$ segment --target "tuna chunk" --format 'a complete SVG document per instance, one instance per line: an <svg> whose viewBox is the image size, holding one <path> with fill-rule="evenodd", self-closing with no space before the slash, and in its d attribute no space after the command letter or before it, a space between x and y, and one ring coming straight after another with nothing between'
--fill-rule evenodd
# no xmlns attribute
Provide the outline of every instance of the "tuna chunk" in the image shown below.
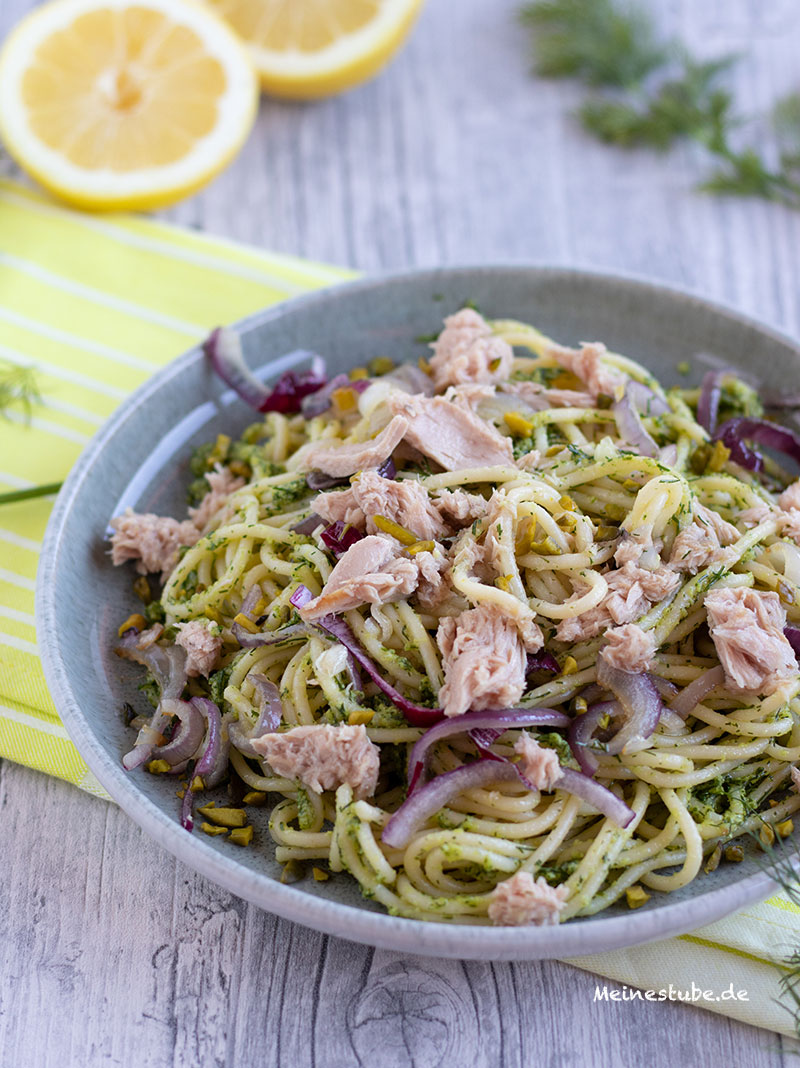
<svg viewBox="0 0 800 1068"><path fill-rule="evenodd" d="M544 410L561 407L595 408L595 398L591 393L565 389L547 388L539 383L528 380L511 380L503 384L503 391L517 396L535 410Z"/></svg>
<svg viewBox="0 0 800 1068"><path fill-rule="evenodd" d="M228 467L223 467L218 464L215 469L206 475L210 488L201 501L198 507L189 509L189 516L198 530L204 531L226 504L228 497L245 484L245 479L234 476ZM227 516L220 516L219 522L224 522Z"/></svg>
<svg viewBox="0 0 800 1068"><path fill-rule="evenodd" d="M711 590L705 598L710 633L724 669L728 686L734 689L763 694L772 694L784 681L798 677L798 664L791 646L782 631L786 623L786 615L777 594L740 587L736 588Z"/></svg>
<svg viewBox="0 0 800 1068"><path fill-rule="evenodd" d="M414 560L419 572L418 584L416 592L417 600L422 608L428 610L434 609L441 605L451 591L451 587L447 577L451 563L438 544L432 552L424 551L415 554Z"/></svg>
<svg viewBox="0 0 800 1068"><path fill-rule="evenodd" d="M561 766L557 755L554 750L541 746L535 738L528 731L523 731L514 747L515 752L520 755L521 759L517 765L520 772L533 788L540 791L552 791L562 776Z"/></svg>
<svg viewBox="0 0 800 1068"><path fill-rule="evenodd" d="M568 894L566 886L551 887L541 875L536 881L529 872L518 871L510 878L499 883L491 893L488 914L494 924L514 926L527 925L545 926L558 924L559 920L559 913L564 908Z"/></svg>
<svg viewBox="0 0 800 1068"><path fill-rule="evenodd" d="M448 387L444 395L446 400L477 414L481 402L496 396L496 388L491 385L471 383Z"/></svg>
<svg viewBox="0 0 800 1068"><path fill-rule="evenodd" d="M599 656L608 666L621 670L636 673L649 671L655 651L655 642L651 632L646 632L633 622L605 631L605 644Z"/></svg>
<svg viewBox="0 0 800 1068"><path fill-rule="evenodd" d="M605 363L606 347L600 343L585 343L577 350L558 345L552 345L546 350L546 355L554 359L563 367L585 383L593 398L604 395L616 398L622 395L626 377L616 369Z"/></svg>
<svg viewBox="0 0 800 1068"><path fill-rule="evenodd" d="M267 733L252 741L253 747L263 755L276 775L297 779L318 793L346 784L351 787L356 798L368 798L374 794L379 770L379 749L369 740L364 725L350 726L310 725L295 727L285 732Z"/></svg>
<svg viewBox="0 0 800 1068"><path fill-rule="evenodd" d="M632 622L644 615L653 604L670 596L680 584L680 576L672 570L663 566L651 571L632 562L628 562L621 568L604 574L609 590L600 605L575 617L567 618L560 622L557 629L557 639L566 642L580 641L593 637L613 624L620 625Z"/></svg>
<svg viewBox="0 0 800 1068"><path fill-rule="evenodd" d="M541 464L541 453L537 450L533 450L519 457L515 464L523 471L528 472L536 472L539 468Z"/></svg>
<svg viewBox="0 0 800 1068"><path fill-rule="evenodd" d="M305 470L317 469L332 477L343 478L362 470L374 470L381 466L391 455L404 436L408 427L408 421L400 415L396 415L376 437L363 442L339 443L326 440L310 444L303 453L303 466Z"/></svg>
<svg viewBox="0 0 800 1068"><path fill-rule="evenodd" d="M402 547L391 539L371 534L353 545L342 556L332 571L322 593L299 610L303 620L314 620L329 613L340 613L367 603L379 605L407 597L414 591L418 583L419 569L412 558L403 555Z"/></svg>
<svg viewBox="0 0 800 1068"><path fill-rule="evenodd" d="M442 618L437 633L437 641L443 657L445 683L440 691L439 700L446 716L458 716L471 709L500 708L517 705L525 689L526 651L515 622L492 605L482 605L463 612L456 617Z"/></svg>
<svg viewBox="0 0 800 1068"><path fill-rule="evenodd" d="M491 327L480 314L470 308L464 308L444 320L445 328L431 347L434 353L429 362L436 390L444 390L447 386L465 383L488 383L503 380L509 376L513 360L513 351L508 343L493 334Z"/></svg>
<svg viewBox="0 0 800 1068"><path fill-rule="evenodd" d="M173 518L161 517L151 513L139 514L128 508L124 514L110 520L114 533L111 538L112 564L118 565L130 560L136 560L136 570L142 574L161 572L166 576L172 571L177 561L179 546L193 546L199 539L200 533L196 525L188 520L181 522Z"/></svg>
<svg viewBox="0 0 800 1068"><path fill-rule="evenodd" d="M353 480L351 487L342 491L319 494L311 507L328 522L343 520L375 534L374 516L380 515L401 525L422 540L433 540L450 532L436 505L430 498L423 485L414 479L394 480L384 478L374 472L366 471Z"/></svg>
<svg viewBox="0 0 800 1068"><path fill-rule="evenodd" d="M180 625L175 642L187 652L186 667L187 675L191 677L203 676L207 677L218 667L219 657L222 647L222 638L210 631L206 620L196 619Z"/></svg>
<svg viewBox="0 0 800 1068"><path fill-rule="evenodd" d="M779 507L784 510L795 509L800 510L800 480L797 480L788 487L780 496L778 500Z"/></svg>
<svg viewBox="0 0 800 1068"><path fill-rule="evenodd" d="M472 524L475 520L481 518L486 512L488 504L487 500L479 494L470 493L461 489L451 490L443 489L434 494L433 502L437 511L450 530L454 532Z"/></svg>
<svg viewBox="0 0 800 1068"><path fill-rule="evenodd" d="M674 570L693 574L712 564L720 563L728 566L737 560L737 554L726 547L739 539L739 532L732 524L728 523L715 512L699 504L695 504L693 522L678 534L674 541L669 563Z"/></svg>
<svg viewBox="0 0 800 1068"><path fill-rule="evenodd" d="M738 517L748 530L749 529L770 518L773 513L773 509L765 502L761 502L743 511Z"/></svg>
<svg viewBox="0 0 800 1068"><path fill-rule="evenodd" d="M466 409L458 406L441 397L428 398L421 395L407 396L397 393L387 400L395 418L392 423L401 415L408 422L404 440L449 472L470 468L499 465L513 464L513 454L510 439L503 436L493 427Z"/></svg>

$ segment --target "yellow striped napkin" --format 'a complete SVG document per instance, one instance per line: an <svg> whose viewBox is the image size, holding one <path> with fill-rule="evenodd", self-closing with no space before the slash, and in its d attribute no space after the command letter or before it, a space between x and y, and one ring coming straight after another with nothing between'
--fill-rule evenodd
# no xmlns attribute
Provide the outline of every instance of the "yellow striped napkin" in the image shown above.
<svg viewBox="0 0 800 1068"><path fill-rule="evenodd" d="M44 400L25 429L23 415L0 421L0 492L63 479L88 440L126 394L219 323L234 320L300 292L348 277L350 272L256 250L140 218L125 216L90 217L73 213L16 184L0 181L0 360L37 367ZM695 1000L695 1004L777 1031L793 1034L791 1016L776 1004L779 972L773 965L800 941L800 910L783 897L775 897L690 935L651 945L573 960L572 964L665 997L682 992L746 992L747 999ZM70 742L46 688L37 652L33 608L37 557L52 501L40 499L0 507L0 756L59 777L100 796L106 796ZM598 982L598 997L604 1001L603 984Z"/></svg>

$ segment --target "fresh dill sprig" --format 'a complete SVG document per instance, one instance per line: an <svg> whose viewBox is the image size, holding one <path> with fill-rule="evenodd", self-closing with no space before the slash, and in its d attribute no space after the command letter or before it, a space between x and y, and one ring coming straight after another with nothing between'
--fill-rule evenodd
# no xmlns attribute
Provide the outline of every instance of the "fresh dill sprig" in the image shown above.
<svg viewBox="0 0 800 1068"><path fill-rule="evenodd" d="M15 408L20 409L28 420L30 419L33 405L41 402L41 396L36 379L36 373L33 368L7 363L0 363L0 415L7 418L10 411Z"/></svg>
<svg viewBox="0 0 800 1068"><path fill-rule="evenodd" d="M792 904L800 908L800 852L797 847L791 848L778 837L772 845L768 844L759 836L752 834L753 839L764 853L764 859L759 862L759 867L768 874L779 887ZM785 1000L776 1000L792 1017L796 1033L800 1038L800 945L790 950L777 965L780 971L779 986Z"/></svg>
<svg viewBox="0 0 800 1068"><path fill-rule="evenodd" d="M16 490L0 494L0 506L4 505L56 494L60 490L62 483L57 482L34 486L28 489Z"/></svg>
<svg viewBox="0 0 800 1068"><path fill-rule="evenodd" d="M629 5L624 6L611 0L538 0L522 9L521 16L523 23L535 29L534 50L536 71L544 77L579 77L589 85L625 88L637 85L668 60L672 46L658 42L652 21L646 11Z"/></svg>
<svg viewBox="0 0 800 1068"><path fill-rule="evenodd" d="M679 139L690 139L702 145L719 164L698 188L707 192L759 197L800 208L800 94L795 93L778 102L771 117L778 151L778 167L772 167L754 147L736 148L732 137L743 120L736 114L732 94L718 83L738 59L733 54L700 63L675 41L659 39L647 11L628 0L534 0L519 13L523 23L532 29L535 72L545 77L574 77L601 91L585 101L577 113L585 130L602 141L625 148L643 146L666 152Z"/></svg>

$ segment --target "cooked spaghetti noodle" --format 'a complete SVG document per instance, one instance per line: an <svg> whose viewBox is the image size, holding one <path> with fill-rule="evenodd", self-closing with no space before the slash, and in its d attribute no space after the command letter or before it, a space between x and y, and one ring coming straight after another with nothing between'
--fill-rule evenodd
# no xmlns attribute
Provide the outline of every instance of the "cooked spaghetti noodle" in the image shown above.
<svg viewBox="0 0 800 1068"><path fill-rule="evenodd" d="M150 633L158 649L170 649L185 623L199 620L220 650L209 679L196 672L185 694L218 698L232 773L250 790L278 799L268 824L278 862L350 873L367 896L398 916L463 923L522 922L534 913L489 917L498 886L522 871L560 894L546 921L596 914L621 899L636 907L652 890L669 893L737 854L731 839L753 831L765 842L788 832L800 801L790 773L800 757L800 684L795 667L761 665L763 685L750 690L737 681L735 657L712 622L706 598L747 607L746 591L765 597L789 629L800 622L800 525L784 492L793 479L768 457L747 469L740 454L698 421L698 405L709 407L700 390L664 389L640 364L602 349L563 350L527 324L496 320L483 334L514 348L513 363L477 374L436 390L450 406L476 414L507 449L507 461L448 470L408 436L394 452L397 483L417 482L434 504L444 491L464 491L471 515L437 539L385 517L366 515L367 527L391 545L395 560L428 553L438 561L438 597L410 593L343 608L337 616L374 670L366 678L322 618L306 618L298 590L322 596L339 557L321 537L328 520L314 517L319 495L306 482L312 457L373 440L389 426L414 388L416 368L343 383L318 415L269 413L236 444L223 439L198 454L200 476L219 462L230 477L199 537L172 567L149 617L166 627ZM467 788L410 828L406 844L386 845L381 834L406 799L409 750L425 734L373 679L376 674L416 707L435 709L455 660L442 639L441 620L483 607L519 624L529 655L523 692L513 708L555 710L570 726L587 714L595 720L580 737L562 725L512 727L482 738L458 728L458 710L445 708L453 730L429 747L421 791L446 774L493 757L495 768L517 767L523 733L557 757L556 773L590 779L632 814L621 821L603 813L580 792L505 775ZM355 797L351 782L326 791L275 770L252 747L253 730L262 729L264 679L280 694L280 734L302 725L361 725L381 754L374 796ZM731 373L716 376L713 421L760 418L756 394ZM644 729L637 702L652 700L658 690L657 722ZM619 585L625 568L640 586ZM654 575L661 592L642 592ZM497 708L488 698L469 707Z"/></svg>

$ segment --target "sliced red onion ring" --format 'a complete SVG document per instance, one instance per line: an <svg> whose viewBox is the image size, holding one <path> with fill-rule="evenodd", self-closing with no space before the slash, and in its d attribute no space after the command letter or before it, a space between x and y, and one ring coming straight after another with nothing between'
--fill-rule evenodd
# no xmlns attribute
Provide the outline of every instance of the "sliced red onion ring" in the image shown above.
<svg viewBox="0 0 800 1068"><path fill-rule="evenodd" d="M162 746L157 746L152 750L151 758L164 760L172 768L186 761L195 754L203 739L205 728L203 717L191 702L170 699L161 702L161 710L165 716L178 718L179 723L168 743Z"/></svg>
<svg viewBox="0 0 800 1068"><path fill-rule="evenodd" d="M198 775L202 780L205 789L211 788L219 782L227 769L230 739L223 740L221 718L218 706L209 698L192 698L192 704L205 717L207 724L206 738L201 755L192 773L192 777L185 790L181 808L181 824L186 830L193 831L193 792L190 784Z"/></svg>
<svg viewBox="0 0 800 1068"><path fill-rule="evenodd" d="M718 370L706 372L703 378L697 408L697 422L713 435L717 425L722 383L728 372Z"/></svg>
<svg viewBox="0 0 800 1068"><path fill-rule="evenodd" d="M438 776L425 786L412 793L389 820L383 830L382 841L392 848L404 848L419 828L431 817L464 791L496 783L513 781L519 778L515 765L496 761L480 760Z"/></svg>
<svg viewBox="0 0 800 1068"><path fill-rule="evenodd" d="M684 719L702 702L706 695L725 683L725 674L721 664L700 675L681 691L668 705L669 710Z"/></svg>
<svg viewBox="0 0 800 1068"><path fill-rule="evenodd" d="M393 458L390 456L377 470L377 474L386 479L393 480L396 478L397 470Z"/></svg>
<svg viewBox="0 0 800 1068"><path fill-rule="evenodd" d="M408 775L409 784L415 783L423 769L427 752L432 745L443 738L468 731L473 740L482 749L487 749L507 730L530 726L568 727L570 723L568 715L553 709L540 707L474 711L446 719L429 729L415 744L409 756Z"/></svg>
<svg viewBox="0 0 800 1068"><path fill-rule="evenodd" d="M321 357L313 353L300 350L294 355L311 358L311 369L299 374L291 370L282 375L271 391L252 375L244 360L238 332L226 327L220 327L213 331L204 345L205 352L218 376L247 403L260 412L274 411L284 413L299 413L302 399L320 389L325 383L325 364Z"/></svg>
<svg viewBox="0 0 800 1068"><path fill-rule="evenodd" d="M414 726L425 727L431 726L443 718L443 711L439 708L431 708L419 705L406 698L387 681L381 675L378 669L361 646L347 623L333 613L315 620L315 624L339 640L369 677L378 687L403 713L410 724Z"/></svg>
<svg viewBox="0 0 800 1068"><path fill-rule="evenodd" d="M131 660L148 668L159 687L159 704L149 721L139 730L133 749L122 757L123 766L130 771L140 766L150 759L171 717L163 711L164 702L179 699L187 683L186 666L186 653L182 647L175 645L164 648L154 642L143 648L139 647L140 633L132 628L123 636L115 650L120 657Z"/></svg>
<svg viewBox="0 0 800 1068"><path fill-rule="evenodd" d="M242 648L254 648L279 644L285 642L303 641L311 632L310 627L305 624L297 624L281 628L276 631L264 631L256 633L251 633L238 623L233 623L231 627L232 634Z"/></svg>
<svg viewBox="0 0 800 1068"><path fill-rule="evenodd" d="M291 527L290 529L295 533L303 535L311 535L317 528L317 527L325 522L317 513L312 512L309 516Z"/></svg>
<svg viewBox="0 0 800 1068"><path fill-rule="evenodd" d="M615 701L606 701L592 705L586 712L578 716L571 722L568 734L568 740L571 751L585 775L593 776L599 765L597 758L588 748L594 737L594 733L603 717L608 715L613 718L620 710L619 704Z"/></svg>
<svg viewBox="0 0 800 1068"><path fill-rule="evenodd" d="M553 654L543 649L538 652L527 654L526 677L532 673L538 671L559 675L561 669Z"/></svg>
<svg viewBox="0 0 800 1068"><path fill-rule="evenodd" d="M337 520L327 526L320 534L321 539L325 545L337 558L343 555L350 547L363 538L363 534L354 526L341 520Z"/></svg>
<svg viewBox="0 0 800 1068"><path fill-rule="evenodd" d="M263 592L257 582L251 585L241 605L240 612L242 614L252 621L254 617L252 616L253 611L263 596Z"/></svg>
<svg viewBox="0 0 800 1068"><path fill-rule="evenodd" d="M332 401L332 393L337 389L347 387L350 383L347 374L338 374L317 390L304 397L301 403L301 411L306 420L321 414L330 408Z"/></svg>
<svg viewBox="0 0 800 1068"><path fill-rule="evenodd" d="M626 716L626 722L607 744L607 753L618 754L634 739L647 739L653 734L658 724L662 707L662 701L657 689L646 673L631 673L612 667L604 660L600 658L598 670L598 682L609 689L621 704Z"/></svg>
<svg viewBox="0 0 800 1068"><path fill-rule="evenodd" d="M412 793L388 821L382 833L383 842L393 848L404 848L422 825L463 791L517 779L530 789L530 785L520 773L518 766L502 759L492 761L483 759L439 776ZM619 826L625 829L636 816L628 805L605 787L584 775L571 769L561 768L561 777L555 785L555 789L562 789L581 798Z"/></svg>
<svg viewBox="0 0 800 1068"><path fill-rule="evenodd" d="M349 477L336 477L330 476L319 470L312 470L306 474L306 481L308 488L314 491L320 491L325 490L342 485L349 484Z"/></svg>
<svg viewBox="0 0 800 1068"><path fill-rule="evenodd" d="M655 417L671 412L669 404L649 387L644 384L633 379L629 379L626 384L625 393L631 400L637 412L647 417Z"/></svg>
<svg viewBox="0 0 800 1068"><path fill-rule="evenodd" d="M749 470L760 472L764 465L763 457L747 443L751 441L770 449L780 452L800 463L800 437L790 429L764 420L746 417L736 417L724 423L714 435L714 441L720 440L730 451L731 457L735 462Z"/></svg>
<svg viewBox="0 0 800 1068"><path fill-rule="evenodd" d="M800 628L789 625L783 628L784 635L789 642L799 662L800 662Z"/></svg>
<svg viewBox="0 0 800 1068"><path fill-rule="evenodd" d="M382 377L380 381L393 383L406 392L413 394L421 393L430 396L434 395L435 389L432 377L415 364L411 363L402 363Z"/></svg>
<svg viewBox="0 0 800 1068"><path fill-rule="evenodd" d="M297 609L301 608L315 598L308 587L301 583L289 598L291 604Z"/></svg>
<svg viewBox="0 0 800 1068"><path fill-rule="evenodd" d="M644 427L629 394L626 389L625 395L613 405L613 410L617 423L620 435L627 443L635 447L638 452L645 456L656 457L659 451L657 444Z"/></svg>
<svg viewBox="0 0 800 1068"><path fill-rule="evenodd" d="M260 702L258 719L250 730L245 730L239 721L231 722L228 729L231 743L234 747L248 757L261 758L253 746L253 740L276 731L281 723L283 710L278 687L270 680L261 674L251 673L248 677L253 683L258 693Z"/></svg>

